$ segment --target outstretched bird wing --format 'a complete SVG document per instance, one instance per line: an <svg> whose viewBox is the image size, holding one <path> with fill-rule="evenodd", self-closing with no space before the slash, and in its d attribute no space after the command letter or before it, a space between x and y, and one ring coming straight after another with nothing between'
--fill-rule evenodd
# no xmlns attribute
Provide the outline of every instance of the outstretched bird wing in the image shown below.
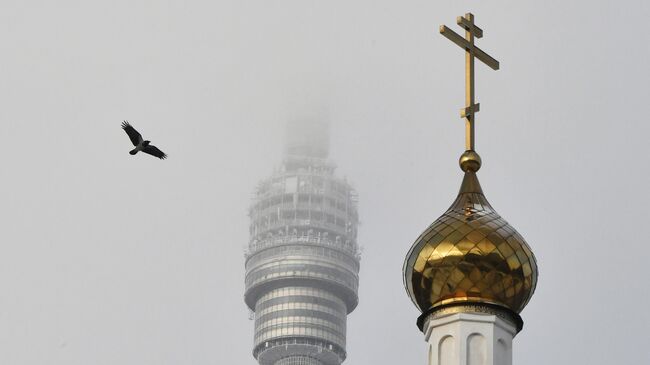
<svg viewBox="0 0 650 365"><path fill-rule="evenodd" d="M135 130L127 121L122 122L122 127L129 137L134 146L136 146L140 144L143 140L143 139L140 133Z"/></svg>
<svg viewBox="0 0 650 365"><path fill-rule="evenodd" d="M143 152L159 158L163 159L167 158L167 155L156 147L152 145L148 145L142 150Z"/></svg>

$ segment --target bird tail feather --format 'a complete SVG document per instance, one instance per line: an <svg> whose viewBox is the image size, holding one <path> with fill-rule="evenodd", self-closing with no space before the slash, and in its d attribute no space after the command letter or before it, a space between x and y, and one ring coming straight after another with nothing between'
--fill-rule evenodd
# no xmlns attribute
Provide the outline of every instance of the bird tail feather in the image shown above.
<svg viewBox="0 0 650 365"><path fill-rule="evenodd" d="M138 151L137 149L134 149L130 151L129 154L131 155L135 155Z"/></svg>

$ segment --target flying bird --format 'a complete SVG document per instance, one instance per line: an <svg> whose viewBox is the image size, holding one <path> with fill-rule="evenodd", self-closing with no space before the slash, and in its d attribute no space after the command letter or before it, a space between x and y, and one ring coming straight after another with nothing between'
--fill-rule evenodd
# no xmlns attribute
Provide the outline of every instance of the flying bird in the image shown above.
<svg viewBox="0 0 650 365"><path fill-rule="evenodd" d="M129 152L132 155L136 155L135 154L140 151L162 159L168 158L166 154L153 145L150 144L150 141L144 140L141 134L137 131L125 120L122 124L122 129L126 132L129 137L135 148Z"/></svg>

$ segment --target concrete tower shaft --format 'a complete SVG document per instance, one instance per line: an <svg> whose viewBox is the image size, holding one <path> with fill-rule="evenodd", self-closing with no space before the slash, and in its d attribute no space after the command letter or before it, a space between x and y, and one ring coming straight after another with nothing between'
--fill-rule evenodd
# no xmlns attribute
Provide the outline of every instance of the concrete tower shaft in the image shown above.
<svg viewBox="0 0 650 365"><path fill-rule="evenodd" d="M346 181L335 176L335 166L327 160L327 144L323 144L322 127L301 128L305 138L303 142L294 136L288 139L282 168L259 184L250 211L250 241L246 257L245 302L255 313L255 336L253 353L261 365L339 365L346 358L346 317L358 304L359 251L356 240L358 222L356 193Z"/></svg>

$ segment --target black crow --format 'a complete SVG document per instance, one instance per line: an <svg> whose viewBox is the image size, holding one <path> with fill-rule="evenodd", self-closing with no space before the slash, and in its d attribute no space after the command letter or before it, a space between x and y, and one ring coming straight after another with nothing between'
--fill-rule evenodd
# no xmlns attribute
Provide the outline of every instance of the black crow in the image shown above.
<svg viewBox="0 0 650 365"><path fill-rule="evenodd" d="M150 144L150 141L143 139L140 133L133 128L127 121L122 122L122 127L129 137L135 148L129 152L131 155L135 155L139 151L146 153L164 160L168 156L156 147Z"/></svg>

